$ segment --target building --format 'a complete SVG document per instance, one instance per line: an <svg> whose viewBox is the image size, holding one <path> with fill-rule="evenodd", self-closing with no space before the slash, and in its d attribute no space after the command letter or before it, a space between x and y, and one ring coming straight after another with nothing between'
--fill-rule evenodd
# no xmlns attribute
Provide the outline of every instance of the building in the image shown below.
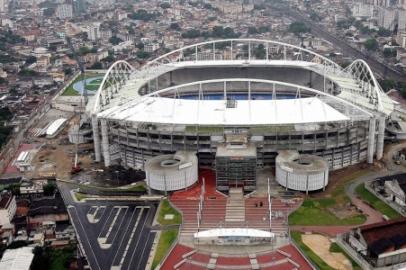
<svg viewBox="0 0 406 270"><path fill-rule="evenodd" d="M15 196L10 193L5 193L0 195L0 224L1 226L10 224L16 212L17 206L15 198Z"/></svg>
<svg viewBox="0 0 406 270"><path fill-rule="evenodd" d="M406 31L399 31L397 37L397 42L402 48L406 49Z"/></svg>
<svg viewBox="0 0 406 270"><path fill-rule="evenodd" d="M374 6L372 5L361 2L355 2L352 8L352 13L354 17L361 18L371 18L374 14Z"/></svg>
<svg viewBox="0 0 406 270"><path fill-rule="evenodd" d="M43 227L44 222L68 222L69 218L66 207L64 203L62 198L58 195L56 195L55 198L40 198L32 200L29 211L27 215L27 226L34 229Z"/></svg>
<svg viewBox="0 0 406 270"><path fill-rule="evenodd" d="M96 41L101 38L100 25L100 23L91 23L86 27L86 31L89 40Z"/></svg>
<svg viewBox="0 0 406 270"><path fill-rule="evenodd" d="M21 182L20 189L20 194L23 196L27 195L28 196L41 196L43 193L43 186L47 184L47 180L38 180L34 181L24 180Z"/></svg>
<svg viewBox="0 0 406 270"><path fill-rule="evenodd" d="M385 221L373 224L362 226L352 230L348 237L348 242L353 249L362 255L365 260L374 267L394 266L398 264L406 262L406 218L402 218L395 220Z"/></svg>
<svg viewBox="0 0 406 270"><path fill-rule="evenodd" d="M6 249L0 261L0 269L15 270L29 270L34 257L33 248L34 247L20 247L22 248L14 249Z"/></svg>
<svg viewBox="0 0 406 270"><path fill-rule="evenodd" d="M32 151L22 151L18 156L14 162L14 164L20 172L25 172L30 171L34 168L33 167L31 163L35 155L36 154Z"/></svg>
<svg viewBox="0 0 406 270"><path fill-rule="evenodd" d="M71 4L61 4L57 6L56 11L56 15L59 19L63 20L65 19L69 19L73 17L73 8Z"/></svg>
<svg viewBox="0 0 406 270"><path fill-rule="evenodd" d="M384 188L389 200L395 202L401 206L405 207L406 205L406 174L399 174L395 175L384 177L379 180L384 181Z"/></svg>
<svg viewBox="0 0 406 270"><path fill-rule="evenodd" d="M378 26L389 30L393 31L397 23L397 9L387 8L383 8L379 7L378 10L378 18L377 22Z"/></svg>
<svg viewBox="0 0 406 270"><path fill-rule="evenodd" d="M137 70L125 61L119 61L112 65L107 74L107 80L121 82L112 88L102 86L97 94L89 99L87 111L92 120L93 137L96 161L104 161L105 166L120 164L128 167L144 169L149 159L163 155L172 155L178 151L195 151L200 166L208 166L217 170L218 186L226 190L234 185L243 186L245 190L255 189L255 170L264 166L274 166L278 153L283 150L294 150L301 154L318 156L324 159L330 171L366 161L372 163L375 155L378 160L382 158L384 133L387 118L394 110L395 104L382 90L365 62L357 60L344 70L339 65L320 55L293 45L270 41L255 40L256 44L261 42L268 51L261 60L251 56L250 48L252 40L229 40L227 45L216 50L216 41L210 41L185 47L159 57ZM242 179L237 167L244 163L249 169ZM327 179L322 177L320 188L327 184ZM226 50L230 57L222 58ZM302 61L298 53L306 55Z"/></svg>
<svg viewBox="0 0 406 270"><path fill-rule="evenodd" d="M154 42L150 42L152 43L148 43L144 45L144 51L148 53L150 53L154 52L160 48L159 44Z"/></svg>
<svg viewBox="0 0 406 270"><path fill-rule="evenodd" d="M7 11L6 9L7 7L7 0L0 0L0 13L3 13Z"/></svg>

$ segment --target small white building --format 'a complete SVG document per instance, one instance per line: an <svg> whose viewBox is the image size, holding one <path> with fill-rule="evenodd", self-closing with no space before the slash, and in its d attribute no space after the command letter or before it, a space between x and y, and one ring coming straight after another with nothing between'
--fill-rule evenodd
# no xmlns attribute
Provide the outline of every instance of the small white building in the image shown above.
<svg viewBox="0 0 406 270"><path fill-rule="evenodd" d="M56 16L60 19L64 20L65 19L72 18L73 16L73 8L71 4L60 4L62 5L58 5L56 11Z"/></svg>
<svg viewBox="0 0 406 270"><path fill-rule="evenodd" d="M15 197L15 196L10 193L5 193L1 195L0 196L0 226L11 224L11 220L12 220L16 212L17 208ZM4 269L2 268L0 267L0 269Z"/></svg>
<svg viewBox="0 0 406 270"><path fill-rule="evenodd" d="M159 49L160 47L158 43L147 43L149 44L145 44L144 47L144 51L148 53L151 53Z"/></svg>
<svg viewBox="0 0 406 270"><path fill-rule="evenodd" d="M22 182L20 186L20 194L23 195L28 195L43 194L43 187L46 183L47 185L47 180L42 180L32 181L26 180Z"/></svg>
<svg viewBox="0 0 406 270"><path fill-rule="evenodd" d="M22 151L18 156L14 162L14 164L20 172L24 172L31 171L33 168L32 163L31 163L34 156L33 152L31 151Z"/></svg>

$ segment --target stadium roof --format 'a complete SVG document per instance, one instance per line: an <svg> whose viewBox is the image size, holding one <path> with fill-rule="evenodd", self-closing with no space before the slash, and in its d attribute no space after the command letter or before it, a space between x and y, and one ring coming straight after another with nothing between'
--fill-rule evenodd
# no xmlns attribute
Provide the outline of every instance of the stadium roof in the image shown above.
<svg viewBox="0 0 406 270"><path fill-rule="evenodd" d="M147 97L132 106L115 107L107 110L99 114L99 117L105 117L110 119L162 124L206 125L275 125L317 123L346 121L351 119L316 97L293 99L269 100L257 100L253 101L245 100L237 100L235 108L227 108L226 104L227 100L198 100L176 99L161 97Z"/></svg>

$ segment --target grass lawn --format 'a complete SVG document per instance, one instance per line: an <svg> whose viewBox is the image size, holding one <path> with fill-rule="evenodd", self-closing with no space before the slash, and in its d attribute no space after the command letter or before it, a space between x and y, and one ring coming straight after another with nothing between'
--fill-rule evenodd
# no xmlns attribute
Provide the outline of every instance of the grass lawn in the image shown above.
<svg viewBox="0 0 406 270"><path fill-rule="evenodd" d="M100 85L101 84L95 84L91 83L93 84L88 84L85 86L86 90L93 91L99 90L98 89Z"/></svg>
<svg viewBox="0 0 406 270"><path fill-rule="evenodd" d="M306 198L301 207L289 216L289 225L355 225L364 223L366 221L366 217L363 215L356 215L348 218L340 219L328 210L328 207L337 203L334 199L314 199Z"/></svg>
<svg viewBox="0 0 406 270"><path fill-rule="evenodd" d="M63 270L68 269L68 264L70 263L74 256L74 248L65 248L63 249L52 249L51 254L50 269L55 270Z"/></svg>
<svg viewBox="0 0 406 270"><path fill-rule="evenodd" d="M330 247L329 251L335 253L341 253L350 260L350 261L352 265L352 269L355 270L362 270L362 269L347 253L336 243L332 243Z"/></svg>
<svg viewBox="0 0 406 270"><path fill-rule="evenodd" d="M157 246L154 258L151 269L155 269L156 266L162 261L164 257L168 252L169 249L177 238L178 232L178 227L173 229L163 230L161 233L159 241ZM160 209L157 220L161 225L176 225L181 224L182 218L179 212L171 206L168 200L166 199L161 201ZM173 220L165 220L164 217L167 214L173 214L174 216Z"/></svg>
<svg viewBox="0 0 406 270"><path fill-rule="evenodd" d="M89 197L86 195L86 194L78 192L74 192L74 194L77 200L80 201L84 200L85 199Z"/></svg>
<svg viewBox="0 0 406 270"><path fill-rule="evenodd" d="M365 188L364 184L360 184L356 189L356 194L363 200L369 203L372 207L388 217L388 218L393 219L399 218L402 216L384 202L371 193Z"/></svg>
<svg viewBox="0 0 406 270"><path fill-rule="evenodd" d="M160 237L152 265L151 269L155 269L158 265L161 262L171 246L176 239L178 234L178 229L169 229L171 230L162 231Z"/></svg>
<svg viewBox="0 0 406 270"><path fill-rule="evenodd" d="M163 199L161 203L160 212L159 212L157 221L162 225L170 225L181 224L182 220L182 218L180 214L177 210L172 207L167 199ZM175 217L171 220L165 220L164 218L166 214L173 214L174 216Z"/></svg>
<svg viewBox="0 0 406 270"><path fill-rule="evenodd" d="M133 191L146 191L146 188L144 184L136 184L138 185L133 185L126 189L124 190Z"/></svg>
<svg viewBox="0 0 406 270"><path fill-rule="evenodd" d="M320 269L323 270L333 270L335 269L331 267L325 262L317 255L306 245L302 242L302 233L297 231L291 231L291 236L294 241L297 245L302 251L311 261L314 264Z"/></svg>
<svg viewBox="0 0 406 270"><path fill-rule="evenodd" d="M78 96L79 94L73 87L73 85L77 82L81 81L82 77L82 76L79 75L65 90L62 94L62 96ZM87 79L94 77L98 77L103 76L103 74L99 74L89 73L87 74L85 74L84 78ZM87 85L86 88L88 90L94 90L98 88L98 86L96 87L93 85ZM101 83L101 80L99 79L97 80L95 80L94 83L96 83L100 80Z"/></svg>
<svg viewBox="0 0 406 270"><path fill-rule="evenodd" d="M301 207L294 212L289 217L289 225L356 225L364 223L366 219L365 215L360 214L342 219L339 218L331 212L329 210L330 207L346 207L346 205L350 200L345 192L345 188L350 182L366 173L366 171L360 170L339 178L337 183L327 191L325 191L317 198L313 198L309 197L305 199Z"/></svg>

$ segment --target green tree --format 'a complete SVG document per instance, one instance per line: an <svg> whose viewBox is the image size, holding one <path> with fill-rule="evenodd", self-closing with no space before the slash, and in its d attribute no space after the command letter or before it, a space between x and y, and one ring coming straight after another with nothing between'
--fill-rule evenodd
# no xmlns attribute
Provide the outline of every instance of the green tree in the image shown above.
<svg viewBox="0 0 406 270"><path fill-rule="evenodd" d="M44 195L47 196L53 196L55 193L56 189L56 185L53 183L47 183L47 184L43 186Z"/></svg>
<svg viewBox="0 0 406 270"><path fill-rule="evenodd" d="M261 26L258 28L258 32L261 33L266 33L271 31L270 26Z"/></svg>
<svg viewBox="0 0 406 270"><path fill-rule="evenodd" d="M98 70L103 69L103 66L101 62L95 62L90 68L90 69L94 69Z"/></svg>
<svg viewBox="0 0 406 270"><path fill-rule="evenodd" d="M187 32L182 33L182 37L185 38L190 38L188 39L195 38L196 38L200 36L201 34L199 30L195 29L190 29L186 31Z"/></svg>
<svg viewBox="0 0 406 270"><path fill-rule="evenodd" d="M392 31L388 30L384 28L380 27L377 33L380 36L384 37L388 37L392 35Z"/></svg>
<svg viewBox="0 0 406 270"><path fill-rule="evenodd" d="M182 30L181 29L178 23L174 22L176 23L171 23L170 25L170 29L178 31Z"/></svg>
<svg viewBox="0 0 406 270"><path fill-rule="evenodd" d="M37 60L35 56L29 56L25 61L25 63L29 65L35 63Z"/></svg>
<svg viewBox="0 0 406 270"><path fill-rule="evenodd" d="M160 6L162 9L167 9L171 7L171 5L167 2L163 2L165 3L161 3Z"/></svg>
<svg viewBox="0 0 406 270"><path fill-rule="evenodd" d="M303 33L310 32L310 28L306 26L306 24L302 22L294 22L289 25L289 31L299 36L299 35Z"/></svg>
<svg viewBox="0 0 406 270"><path fill-rule="evenodd" d="M255 27L249 27L248 30L248 34L257 34L258 32L257 28Z"/></svg>
<svg viewBox="0 0 406 270"><path fill-rule="evenodd" d="M266 55L266 51L263 44L260 44L254 48L254 54L257 59L265 59Z"/></svg>
<svg viewBox="0 0 406 270"><path fill-rule="evenodd" d="M376 51L379 47L379 45L376 39L372 38L364 42L364 47L369 51Z"/></svg>
<svg viewBox="0 0 406 270"><path fill-rule="evenodd" d="M7 85L8 84L8 80L1 77L0 78L0 85Z"/></svg>
<svg viewBox="0 0 406 270"><path fill-rule="evenodd" d="M23 70L20 70L19 74L20 76L24 76L31 77L39 75L37 74L39 73L33 70L27 69L22 69Z"/></svg>
<svg viewBox="0 0 406 270"><path fill-rule="evenodd" d="M384 58L385 57L387 58L392 57L396 57L396 50L391 49L389 48L385 48L383 51Z"/></svg>
<svg viewBox="0 0 406 270"><path fill-rule="evenodd" d="M123 40L115 36L112 36L109 40L110 43L114 45L117 45L121 43L122 41L123 43Z"/></svg>
<svg viewBox="0 0 406 270"><path fill-rule="evenodd" d="M150 54L142 50L141 50L137 52L136 56L140 59L145 59L150 57Z"/></svg>

